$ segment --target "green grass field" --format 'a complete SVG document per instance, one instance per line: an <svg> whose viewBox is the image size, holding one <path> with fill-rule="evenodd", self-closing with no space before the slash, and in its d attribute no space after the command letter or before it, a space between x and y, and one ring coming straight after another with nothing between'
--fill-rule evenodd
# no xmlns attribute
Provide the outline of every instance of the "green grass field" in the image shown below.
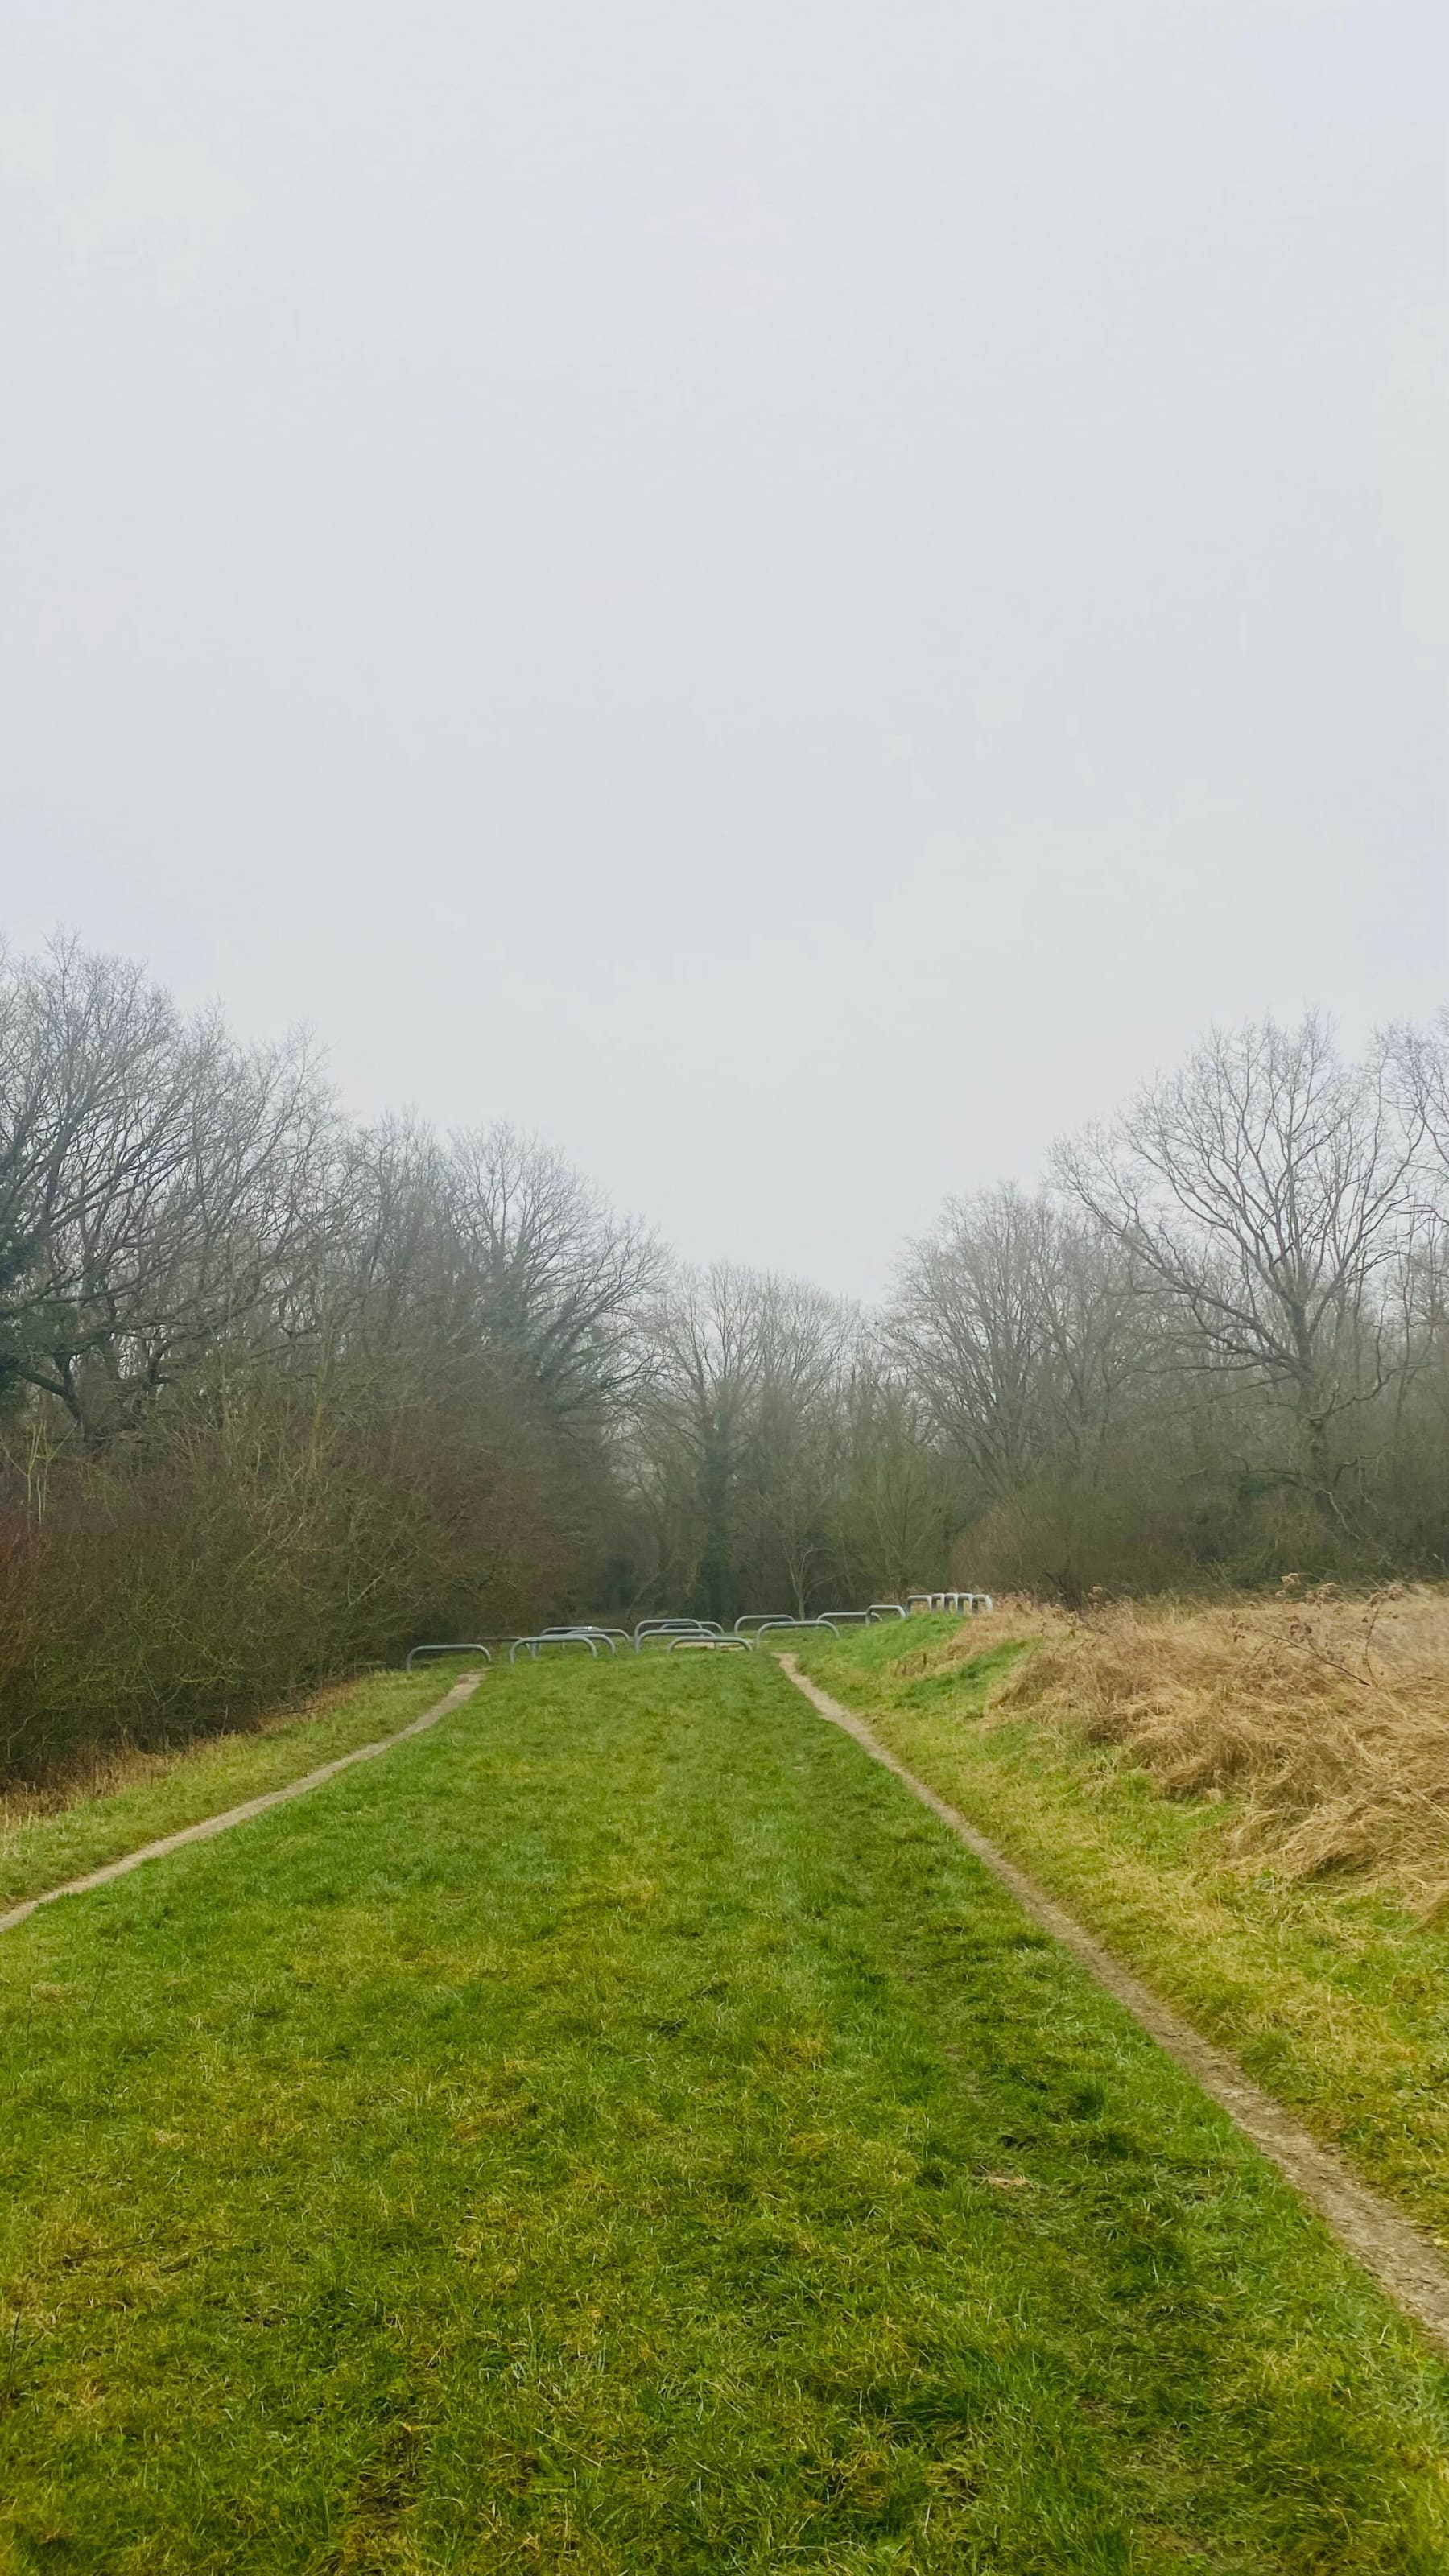
<svg viewBox="0 0 1449 2576"><path fill-rule="evenodd" d="M1166 1798L1124 1752L1039 1723L1007 1705L992 1713L988 1687L1016 1649L961 1662L959 1622L921 1619L897 1626L799 1642L801 1664L874 1727L881 1741L1032 1874L1207 2035L1232 2050L1253 2077L1355 2164L1444 2246L1449 2237L1449 1928L1420 1925L1405 1909L1339 1878L1284 1882L1268 1866L1249 1872L1230 1864L1225 1845L1236 1812L1231 1801Z"/></svg>
<svg viewBox="0 0 1449 2576"><path fill-rule="evenodd" d="M1088 2571L1433 2571L1449 2565L1449 2377L1225 2122L884 1772L813 1714L768 1659L666 1659L502 1671L433 1732L292 1806L37 1917L0 1940L5 2116L0 2348L0 2569L383 2574L387 2571L967 2570L990 2576Z"/></svg>

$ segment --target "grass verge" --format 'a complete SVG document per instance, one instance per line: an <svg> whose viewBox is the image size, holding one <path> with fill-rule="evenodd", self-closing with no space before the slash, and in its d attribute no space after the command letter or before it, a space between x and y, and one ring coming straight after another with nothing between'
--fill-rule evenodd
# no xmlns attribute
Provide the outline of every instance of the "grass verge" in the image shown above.
<svg viewBox="0 0 1449 2576"><path fill-rule="evenodd" d="M1085 1731L991 1699L1022 1645L1005 1641L972 1658L958 1622L918 1621L905 1631L881 1628L800 1643L800 1663L866 1720L901 1759L952 1802L1206 2034L1231 2050L1254 2077L1446 2245L1449 2237L1449 1932L1422 1924L1388 1896L1360 1891L1345 1877L1287 1878L1268 1865L1245 1868L1232 1849L1239 1811L1235 1799L1164 1795L1123 1746L1089 1742Z"/></svg>
<svg viewBox="0 0 1449 2576"><path fill-rule="evenodd" d="M300 1803L24 1925L0 1947L0 2078L7 2086L0 2221L0 2568L344 2576L471 2571L963 2570L989 2574L1439 2576L1449 2553L1449 2377L1229 2125L892 1780L814 1716L768 1660L503 1672L434 1732Z"/></svg>
<svg viewBox="0 0 1449 2576"><path fill-rule="evenodd" d="M326 1695L320 1702L274 1724L180 1746L173 1752L131 1756L118 1786L107 1785L39 1806L32 1795L0 1796L0 1910L104 1865L147 1843L294 1780L337 1756L397 1731L447 1690L462 1665L451 1661L442 1672L435 1664L410 1676L383 1672Z"/></svg>

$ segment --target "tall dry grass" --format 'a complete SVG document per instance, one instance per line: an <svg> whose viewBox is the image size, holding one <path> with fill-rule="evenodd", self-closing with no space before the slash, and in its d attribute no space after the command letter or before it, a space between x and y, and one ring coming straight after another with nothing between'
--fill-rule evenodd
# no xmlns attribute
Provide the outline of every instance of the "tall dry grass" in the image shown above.
<svg viewBox="0 0 1449 2576"><path fill-rule="evenodd" d="M1237 1860L1294 1878L1350 1871L1363 1885L1392 1891L1426 1913L1449 1911L1449 1589L1391 1587L1366 1599L1340 1599L1330 1585L1307 1591L1290 1576L1276 1600L1228 1607L1106 1605L1075 1618L1009 1605L962 1634L962 1651L1030 1629L1042 1642L999 1683L990 1702L1122 1748L1168 1794L1232 1798L1224 1846Z"/></svg>

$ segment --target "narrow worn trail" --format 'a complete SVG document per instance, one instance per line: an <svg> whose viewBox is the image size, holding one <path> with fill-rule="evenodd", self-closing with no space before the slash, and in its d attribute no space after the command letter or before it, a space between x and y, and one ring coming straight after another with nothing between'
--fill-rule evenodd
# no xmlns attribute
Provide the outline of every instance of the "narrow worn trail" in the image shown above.
<svg viewBox="0 0 1449 2576"><path fill-rule="evenodd" d="M353 1749L296 1780L147 1843L113 1861L42 1892L0 1915L0 1933L19 1926L44 1906L97 1889L187 1845L208 1840L318 1788L355 1765L378 1758L406 1740L422 1734L474 1693L483 1675L479 1672L465 1674L445 1696L393 1735Z"/></svg>
<svg viewBox="0 0 1449 2576"><path fill-rule="evenodd" d="M821 1716L848 1734L867 1754L898 1778L1010 1892L1022 1909L1051 1934L1232 2119L1323 2219L1337 2238L1445 2353L1449 2353L1449 2272L1427 2237L1399 2214L1262 2090L1227 2053L1213 2046L1137 1978L962 1815L879 1741L865 1721L836 1701L800 1670L796 1657L785 1651L776 1660Z"/></svg>

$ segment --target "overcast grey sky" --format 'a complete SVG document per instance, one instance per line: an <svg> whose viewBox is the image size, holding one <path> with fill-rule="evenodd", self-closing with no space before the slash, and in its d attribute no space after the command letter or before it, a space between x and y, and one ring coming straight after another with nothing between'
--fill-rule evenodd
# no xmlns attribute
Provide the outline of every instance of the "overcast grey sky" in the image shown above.
<svg viewBox="0 0 1449 2576"><path fill-rule="evenodd" d="M1039 1168L1050 1137L1180 1052L1209 1019L1323 1002L1353 1039L1386 1014L1426 1014L1445 993L1446 31L1442 0L731 0L408 0L0 0L4 554L0 603L0 928L22 948L64 921L264 1035L309 1022L359 1110L409 1102L447 1125L507 1116L541 1130L694 1258L725 1252L867 1294L948 1190Z"/></svg>

